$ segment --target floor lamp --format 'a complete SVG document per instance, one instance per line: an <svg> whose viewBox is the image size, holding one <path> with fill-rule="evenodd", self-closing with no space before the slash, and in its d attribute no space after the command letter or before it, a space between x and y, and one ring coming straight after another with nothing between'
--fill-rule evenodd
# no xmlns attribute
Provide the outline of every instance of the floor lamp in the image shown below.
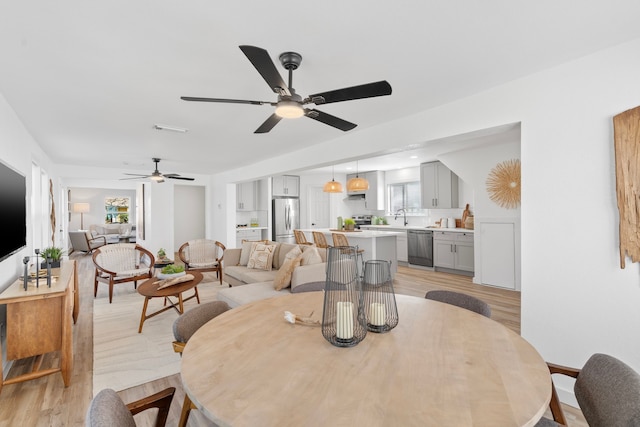
<svg viewBox="0 0 640 427"><path fill-rule="evenodd" d="M74 203L73 206L73 212L80 213L81 215L81 225L80 230L84 230L83 221L83 214L89 212L90 210L90 204L88 203Z"/></svg>

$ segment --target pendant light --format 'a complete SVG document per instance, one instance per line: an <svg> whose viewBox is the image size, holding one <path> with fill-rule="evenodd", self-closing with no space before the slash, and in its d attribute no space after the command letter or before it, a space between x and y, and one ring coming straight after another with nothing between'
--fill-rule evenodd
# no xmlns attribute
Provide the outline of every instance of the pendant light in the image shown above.
<svg viewBox="0 0 640 427"><path fill-rule="evenodd" d="M340 182L336 182L334 179L334 166L332 166L332 180L327 182L324 186L323 188L323 192L332 193L342 193L343 191L342 185Z"/></svg>
<svg viewBox="0 0 640 427"><path fill-rule="evenodd" d="M360 178L358 174L358 162L356 162L356 177L348 180L347 185L347 192L354 192L365 191L369 189L369 182L364 178Z"/></svg>

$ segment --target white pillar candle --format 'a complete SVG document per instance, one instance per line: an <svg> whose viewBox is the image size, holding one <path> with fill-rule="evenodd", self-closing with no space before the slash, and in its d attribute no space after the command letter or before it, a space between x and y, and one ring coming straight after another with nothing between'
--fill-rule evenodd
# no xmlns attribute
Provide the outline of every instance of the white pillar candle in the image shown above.
<svg viewBox="0 0 640 427"><path fill-rule="evenodd" d="M337 316L336 327L337 325L336 337L340 339L349 339L353 338L353 302L337 302Z"/></svg>
<svg viewBox="0 0 640 427"><path fill-rule="evenodd" d="M382 303L371 303L369 312L370 318L370 324L377 326L381 326L385 325L386 320L385 309L385 305Z"/></svg>

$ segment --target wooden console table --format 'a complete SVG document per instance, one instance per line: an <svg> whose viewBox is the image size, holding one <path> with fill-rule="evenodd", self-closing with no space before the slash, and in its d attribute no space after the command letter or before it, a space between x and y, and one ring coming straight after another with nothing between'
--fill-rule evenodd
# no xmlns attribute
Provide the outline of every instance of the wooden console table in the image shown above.
<svg viewBox="0 0 640 427"><path fill-rule="evenodd" d="M0 363L0 392L3 385L26 381L61 372L65 387L70 384L73 362L72 321L76 321L78 312L77 269L75 261L63 261L60 268L53 270L53 274L58 276L49 289L46 284L46 279L41 279L37 289L35 282L30 282L25 292L22 280L17 280L0 294L0 304L7 304L7 360L15 360L36 356L32 372L3 380L2 363ZM40 369L44 354L60 350L60 366L48 369Z"/></svg>

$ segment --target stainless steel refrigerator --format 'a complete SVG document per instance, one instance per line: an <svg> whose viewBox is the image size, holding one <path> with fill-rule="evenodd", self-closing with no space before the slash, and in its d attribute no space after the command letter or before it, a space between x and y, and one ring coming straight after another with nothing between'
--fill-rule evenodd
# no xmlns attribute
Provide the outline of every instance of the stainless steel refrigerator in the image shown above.
<svg viewBox="0 0 640 427"><path fill-rule="evenodd" d="M294 229L299 228L299 198L276 198L272 200L272 226L273 240L278 242L295 243Z"/></svg>

